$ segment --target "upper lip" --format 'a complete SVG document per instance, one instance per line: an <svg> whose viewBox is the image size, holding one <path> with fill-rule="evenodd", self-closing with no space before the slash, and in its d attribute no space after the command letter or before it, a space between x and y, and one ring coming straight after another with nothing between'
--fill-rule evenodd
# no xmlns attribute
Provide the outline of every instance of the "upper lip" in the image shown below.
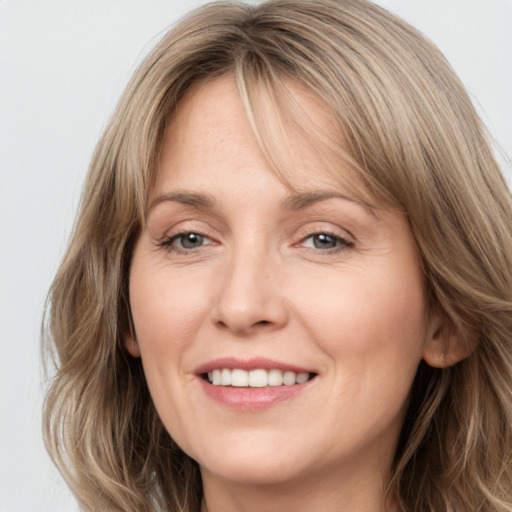
<svg viewBox="0 0 512 512"><path fill-rule="evenodd" d="M199 366L194 372L198 375L202 375L217 369L242 369L248 371L259 369L278 369L284 371L291 371L297 373L315 373L313 370L295 365L266 358L259 358L241 359L230 357L223 358L219 358L205 363Z"/></svg>

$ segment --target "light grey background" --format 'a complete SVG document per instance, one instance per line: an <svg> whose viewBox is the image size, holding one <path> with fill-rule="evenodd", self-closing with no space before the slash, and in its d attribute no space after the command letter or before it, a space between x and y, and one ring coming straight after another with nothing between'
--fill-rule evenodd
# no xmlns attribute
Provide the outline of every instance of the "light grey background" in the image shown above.
<svg viewBox="0 0 512 512"><path fill-rule="evenodd" d="M64 249L72 225L81 187L92 151L132 71L157 40L162 31L192 7L204 2L83 1L35 2L3 0L0 7L0 512L56 512L77 510L69 493L44 451L40 433L40 413L42 397L39 346L39 330L45 295ZM506 154L512 154L512 0L404 0L384 0L377 2L400 14L431 37L441 48L463 80L490 130ZM508 178L512 182L512 167L505 157L499 157Z"/></svg>

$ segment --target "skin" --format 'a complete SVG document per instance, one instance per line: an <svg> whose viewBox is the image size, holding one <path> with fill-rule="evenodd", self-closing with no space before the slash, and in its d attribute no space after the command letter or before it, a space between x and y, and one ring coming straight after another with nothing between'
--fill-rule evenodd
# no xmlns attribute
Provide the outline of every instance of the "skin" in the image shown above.
<svg viewBox="0 0 512 512"><path fill-rule="evenodd" d="M182 449L200 464L204 488L203 511L242 512L266 510L372 512L381 511L391 462L403 420L408 394L420 360L440 361L439 320L427 317L425 294L417 250L404 215L366 204L341 188L319 154L299 134L291 132L286 144L292 149L286 176L294 190L280 182L269 168L248 123L232 77L226 76L195 85L181 102L168 127L161 156L159 174L151 196L146 229L142 231L135 246L130 275L130 298L136 335L125 340L130 354L141 357L152 397L164 425ZM310 369L318 375L296 395L259 411L228 408L207 396L195 371L200 365L221 357L265 357ZM320 128L332 130L320 101L292 82L288 88ZM292 195L317 192L339 195L291 207ZM188 250L180 233L202 234ZM207 195L212 204L199 204L193 193ZM350 180L356 180L340 162L338 171ZM328 234L327 243L319 243L322 232Z"/></svg>

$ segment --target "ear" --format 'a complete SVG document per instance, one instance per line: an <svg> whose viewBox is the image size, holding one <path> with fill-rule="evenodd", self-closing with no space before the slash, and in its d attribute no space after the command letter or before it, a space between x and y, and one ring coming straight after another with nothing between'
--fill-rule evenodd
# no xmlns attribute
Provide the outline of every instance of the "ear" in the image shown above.
<svg viewBox="0 0 512 512"><path fill-rule="evenodd" d="M140 357L141 354L139 345L136 338L131 311L129 310L128 314L129 332L125 334L124 339L124 345L128 352L134 357Z"/></svg>
<svg viewBox="0 0 512 512"><path fill-rule="evenodd" d="M444 368L452 366L470 356L477 346L479 337L477 330L468 330L463 332L455 327L447 318L440 314L436 314L432 320L429 327L429 332L424 346L423 357L426 363L432 367L439 368Z"/></svg>
<svg viewBox="0 0 512 512"><path fill-rule="evenodd" d="M140 348L138 343L134 336L130 333L130 334L125 335L124 342L125 347L130 354L134 357L140 357L141 353L140 352Z"/></svg>

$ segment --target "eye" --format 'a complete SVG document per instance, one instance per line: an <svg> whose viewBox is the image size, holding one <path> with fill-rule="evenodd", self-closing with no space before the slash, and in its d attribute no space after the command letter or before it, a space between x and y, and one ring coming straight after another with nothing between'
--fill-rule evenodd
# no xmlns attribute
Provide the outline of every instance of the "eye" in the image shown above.
<svg viewBox="0 0 512 512"><path fill-rule="evenodd" d="M178 252L183 251L188 251L200 248L206 245L213 244L212 240L208 237L199 233L193 232L182 232L167 238L162 244L162 246L172 249Z"/></svg>
<svg viewBox="0 0 512 512"><path fill-rule="evenodd" d="M302 244L306 247L315 249L326 250L341 249L350 248L354 246L354 244L343 238L337 235L330 233L317 233L310 235L303 240Z"/></svg>

